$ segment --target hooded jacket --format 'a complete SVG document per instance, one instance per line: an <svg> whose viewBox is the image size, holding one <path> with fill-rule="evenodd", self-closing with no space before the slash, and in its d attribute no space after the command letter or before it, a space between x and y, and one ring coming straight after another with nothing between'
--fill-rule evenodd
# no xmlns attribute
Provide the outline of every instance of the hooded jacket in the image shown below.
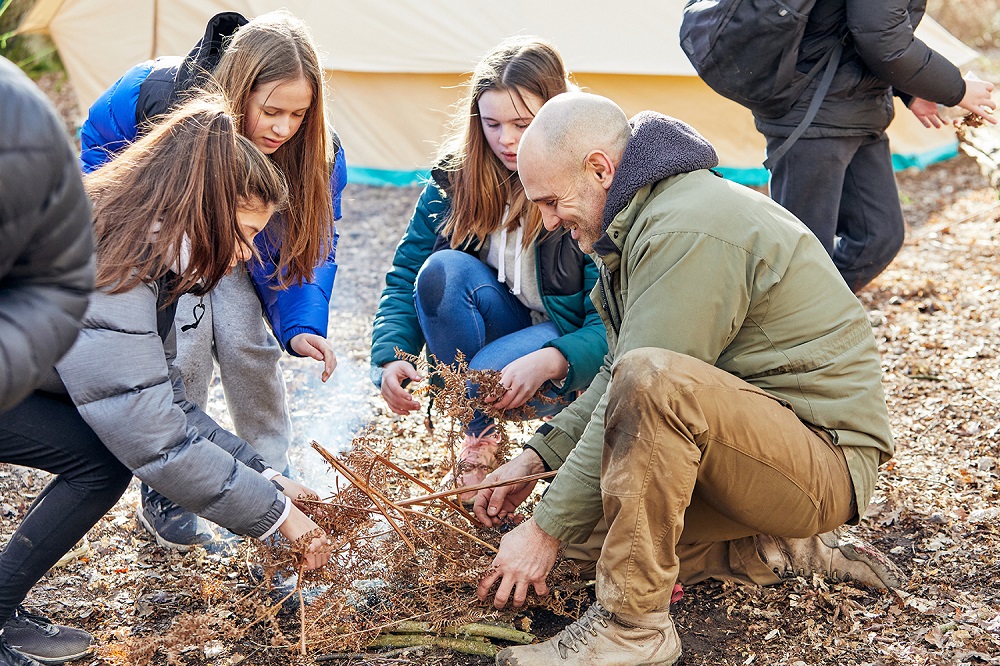
<svg viewBox="0 0 1000 666"><path fill-rule="evenodd" d="M958 68L913 35L924 14L927 0L818 0L810 13L800 48L797 70L806 72L841 39L845 45L836 74L816 116L803 136L809 138L882 134L894 116L893 92L908 103L914 96L949 106L958 105L965 93L965 83ZM797 127L803 118L821 77L816 76L790 111L781 117L771 118L755 114L757 130L768 136L786 137Z"/></svg>
<svg viewBox="0 0 1000 666"><path fill-rule="evenodd" d="M597 268L567 233L541 234L536 241L536 273L545 310L561 335L543 346L557 348L569 362L568 375L556 394L562 396L587 387L598 371L607 349L602 323L587 295L597 282ZM440 233L451 210L447 174L436 168L433 173L435 180L424 188L407 228L397 247L375 317L372 336L371 371L373 382L380 387L382 366L396 359L395 347L413 355L420 353L425 341L416 313L414 293L417 273L433 252L450 247L450 240Z"/></svg>
<svg viewBox="0 0 1000 666"><path fill-rule="evenodd" d="M135 140L145 125L171 109L185 92L201 85L206 72L213 71L223 53L225 40L248 21L236 12L225 12L210 18L204 35L187 56L166 56L140 63L129 70L94 102L81 129L81 165L85 174L96 170ZM281 247L270 240L271 234L259 233L254 242L262 261L249 263L248 269L275 337L284 350L298 356L289 346L291 339L302 332L327 337L329 304L337 268L335 256L338 236L335 230L327 257L314 271L313 280L281 289L277 273ZM334 220L340 220L342 193L347 181L347 170L344 152L338 137L333 134L335 157L330 181ZM283 224L280 214L270 224Z"/></svg>
<svg viewBox="0 0 1000 666"><path fill-rule="evenodd" d="M95 271L91 210L64 126L49 101L27 77L6 59L0 58L0 241L0 412L12 407L35 388L52 365L75 342L94 282Z"/></svg>
<svg viewBox="0 0 1000 666"><path fill-rule="evenodd" d="M765 196L721 178L709 170L718 163L714 148L688 125L657 113L644 112L632 119L633 131L609 190L603 220L604 235L594 244L601 280L591 296L606 327L610 354L587 392L544 426L527 444L558 474L533 514L537 523L546 533L571 543L585 540L602 514L600 479L608 389L616 359L635 348L656 347L692 356L757 386L792 408L800 420L827 430L845 451L861 515L874 489L878 463L886 461L893 451L876 344L863 308L844 284L821 244L801 222Z"/></svg>

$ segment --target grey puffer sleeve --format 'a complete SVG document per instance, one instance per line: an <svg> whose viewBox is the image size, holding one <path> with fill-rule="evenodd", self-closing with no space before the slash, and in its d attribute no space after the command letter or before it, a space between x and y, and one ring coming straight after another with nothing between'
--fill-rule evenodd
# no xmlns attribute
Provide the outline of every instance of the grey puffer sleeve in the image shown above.
<svg viewBox="0 0 1000 666"><path fill-rule="evenodd" d="M257 456L245 442L224 438L217 443L203 436L184 410L183 390L175 394L165 347L157 333L155 285L141 285L127 292L111 295L100 291L94 294L77 342L55 368L78 410L106 446L143 481L178 504L238 534L261 537L281 518L286 502L275 486L246 464Z"/></svg>
<svg viewBox="0 0 1000 666"><path fill-rule="evenodd" d="M94 281L93 242L90 202L85 194L75 158L65 128L47 99L25 75L8 61L0 57L0 412L10 408L36 388L58 359L74 344Z"/></svg>

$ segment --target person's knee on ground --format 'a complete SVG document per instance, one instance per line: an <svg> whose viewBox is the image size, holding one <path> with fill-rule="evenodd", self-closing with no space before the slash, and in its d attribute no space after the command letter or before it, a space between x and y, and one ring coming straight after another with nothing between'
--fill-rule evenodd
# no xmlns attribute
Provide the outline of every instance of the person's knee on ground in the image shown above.
<svg viewBox="0 0 1000 666"><path fill-rule="evenodd" d="M857 265L849 267L839 267L844 278L852 292L856 293L860 291L885 270L893 261L903 246L905 239L905 225L901 218L898 225L886 225L867 238L863 239L864 244L871 250L860 255L865 261L863 265ZM839 238L838 243L848 242L845 238Z"/></svg>

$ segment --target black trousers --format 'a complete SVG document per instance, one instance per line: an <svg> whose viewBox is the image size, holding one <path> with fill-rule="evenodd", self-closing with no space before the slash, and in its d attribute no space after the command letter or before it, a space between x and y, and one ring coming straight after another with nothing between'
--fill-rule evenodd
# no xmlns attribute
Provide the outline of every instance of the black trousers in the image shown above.
<svg viewBox="0 0 1000 666"><path fill-rule="evenodd" d="M9 411L0 414L0 461L45 470L56 475L33 502L26 516L0 555L0 626L7 621L35 583L97 523L115 504L127 488L132 474L104 445L80 415L68 397L36 392Z"/></svg>
<svg viewBox="0 0 1000 666"><path fill-rule="evenodd" d="M771 197L801 220L823 243L848 286L856 293L889 265L903 245L905 228L887 138L884 133L878 137L858 136L819 138L800 138L774 166L770 182ZM784 142L784 138L767 137L768 152L772 152Z"/></svg>

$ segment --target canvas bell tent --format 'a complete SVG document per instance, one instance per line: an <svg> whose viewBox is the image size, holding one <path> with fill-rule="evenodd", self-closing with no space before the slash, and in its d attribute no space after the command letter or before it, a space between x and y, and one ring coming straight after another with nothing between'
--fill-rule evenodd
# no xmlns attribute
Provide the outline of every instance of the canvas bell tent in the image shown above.
<svg viewBox="0 0 1000 666"><path fill-rule="evenodd" d="M643 109L654 109L691 123L717 147L725 175L748 184L766 183L763 139L755 130L750 112L714 93L698 79L677 43L682 0L621 0L613 9L590 0L510 0L501 4L461 0L287 0L280 2L245 0L38 0L22 24L21 31L47 33L53 38L84 110L129 67L153 56L185 54L201 35L207 19L220 11L238 11L248 18L283 6L307 22L321 50L329 84L329 111L346 148L353 183L412 184L431 164L451 110L461 94L461 85L480 57L502 39L515 33L544 36L559 48L578 85L616 100L630 116ZM956 142L952 130L927 130L901 106L889 134L897 166L921 166L955 154ZM920 37L959 66L965 65L977 55L928 18L920 25Z"/></svg>

